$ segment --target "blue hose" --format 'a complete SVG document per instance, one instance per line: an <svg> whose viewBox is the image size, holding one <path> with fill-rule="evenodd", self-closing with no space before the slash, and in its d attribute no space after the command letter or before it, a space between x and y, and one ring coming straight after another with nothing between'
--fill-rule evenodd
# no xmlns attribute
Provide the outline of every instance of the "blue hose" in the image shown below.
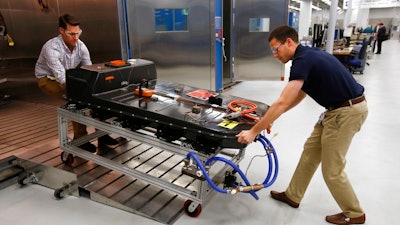
<svg viewBox="0 0 400 225"><path fill-rule="evenodd" d="M272 164L271 154L267 154L269 162L269 167L268 174L266 178L263 183L264 188L271 186L275 181L278 175L279 168L279 164L277 155L275 150L272 144L265 136L261 135L259 135L259 139L258 140L262 139L261 143L263 144L265 150L266 149L270 149L274 159L274 161ZM274 175L271 181L270 178L270 177L272 173L272 165L274 165L275 166Z"/></svg>
<svg viewBox="0 0 400 225"><path fill-rule="evenodd" d="M205 164L207 166L212 163L210 162L216 161L220 161L224 162L229 165L236 171L237 171L243 180L246 184L246 185L250 186L251 184L248 180L247 178L240 168L235 164L231 161L225 158L219 157L215 156L217 157L213 157L207 160ZM258 200L258 197L255 193L255 191L250 191L250 194L252 194L254 198Z"/></svg>
<svg viewBox="0 0 400 225"><path fill-rule="evenodd" d="M207 181L211 186L212 188L218 192L227 194L228 192L227 190L220 188L215 184L209 176L205 168L200 160L194 152L189 152L186 158L188 161L191 157L196 163L196 164L201 171Z"/></svg>
<svg viewBox="0 0 400 225"><path fill-rule="evenodd" d="M210 158L206 161L204 165L198 157L194 152L189 152L186 157L186 161L187 160L193 159L198 167L201 171L207 181L214 190L221 193L228 194L229 192L228 190L218 187L212 180L206 171L205 166L209 166L213 161L221 161L227 164L232 167L236 171L237 171L247 186L251 186L251 184L248 180L246 176L242 171L236 164L229 160L225 158L216 156ZM268 169L268 173L263 183L263 188L271 186L275 181L277 177L278 173L278 161L275 149L269 140L264 136L260 134L256 140L262 143L263 146L267 153L268 161L269 165ZM253 190L248 192L257 200L259 199L257 195L255 190ZM271 180L272 173L274 175ZM273 156L274 160L271 160Z"/></svg>

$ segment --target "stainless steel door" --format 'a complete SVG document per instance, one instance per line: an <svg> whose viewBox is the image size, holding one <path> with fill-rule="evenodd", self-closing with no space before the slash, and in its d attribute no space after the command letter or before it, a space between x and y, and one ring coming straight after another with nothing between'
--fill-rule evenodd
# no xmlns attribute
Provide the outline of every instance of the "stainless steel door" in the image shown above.
<svg viewBox="0 0 400 225"><path fill-rule="evenodd" d="M269 31L278 25L287 24L288 14L288 0L245 0L247 1L236 0L235 5L235 24L234 28L235 42L235 78L239 80L279 80L284 74L284 66L274 58L268 43L268 39Z"/></svg>
<svg viewBox="0 0 400 225"><path fill-rule="evenodd" d="M214 16L215 14L213 1L207 0L194 0L188 1L176 0L170 1L148 0L133 0L126 1L127 19L127 26L130 46L133 58L141 58L150 60L156 63L159 78L165 80L213 90L215 87L215 70L214 59L215 51ZM156 21L156 19L169 19L165 17L158 18L157 12L167 11L176 10L183 10L187 12L186 29L180 30L168 30L161 31L157 30L156 24L160 25L163 21ZM171 24L165 21L164 27Z"/></svg>

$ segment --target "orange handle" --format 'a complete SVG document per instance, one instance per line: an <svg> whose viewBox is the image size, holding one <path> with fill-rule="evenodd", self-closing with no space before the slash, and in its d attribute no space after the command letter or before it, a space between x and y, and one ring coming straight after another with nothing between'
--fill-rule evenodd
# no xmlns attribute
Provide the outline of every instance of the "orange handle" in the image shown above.
<svg viewBox="0 0 400 225"><path fill-rule="evenodd" d="M153 91L149 89L145 88L143 88L142 87L141 92L140 94L140 89L138 88L136 88L134 92L136 94L134 95L139 95L145 97L151 97L153 93Z"/></svg>
<svg viewBox="0 0 400 225"><path fill-rule="evenodd" d="M125 60L112 60L111 62L110 60L110 65L113 66L122 66L126 64Z"/></svg>

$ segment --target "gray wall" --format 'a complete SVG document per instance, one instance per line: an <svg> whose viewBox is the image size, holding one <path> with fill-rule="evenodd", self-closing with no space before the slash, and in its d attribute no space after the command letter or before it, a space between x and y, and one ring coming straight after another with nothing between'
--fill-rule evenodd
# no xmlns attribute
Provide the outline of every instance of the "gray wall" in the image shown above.
<svg viewBox="0 0 400 225"><path fill-rule="evenodd" d="M214 89L215 85L215 67L214 0L191 0L187 1L177 0L162 1L158 0L128 0L129 36L134 58L143 58L155 61L160 78L199 87ZM120 37L121 15L117 12L121 9L120 0L72 0L42 1L48 3L46 11L42 9L37 0L0 0L0 11L4 18L7 26L7 30L16 45L8 46L7 40L0 36L0 66L6 65L5 61L29 59L35 61L39 54L42 46L49 39L58 35L58 17L65 13L71 13L80 19L83 32L81 38L89 48L94 63L127 57L120 45L126 46L125 39ZM273 58L267 42L268 32L249 32L249 18L271 18L271 29L278 25L287 23L287 6L288 0L223 0L237 7L232 31L234 38L230 39L235 58L234 75L236 80L251 80L258 79L277 80L284 74L283 65ZM183 8L190 7L190 15L188 23L189 28L188 32L164 33L156 33L154 23L154 8ZM230 31L224 29L224 34Z"/></svg>

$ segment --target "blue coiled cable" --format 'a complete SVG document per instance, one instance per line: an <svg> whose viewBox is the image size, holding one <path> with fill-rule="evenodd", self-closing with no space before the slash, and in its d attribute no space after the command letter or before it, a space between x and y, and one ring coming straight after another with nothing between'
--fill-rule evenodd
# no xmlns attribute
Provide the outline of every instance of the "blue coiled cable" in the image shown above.
<svg viewBox="0 0 400 225"><path fill-rule="evenodd" d="M212 180L206 171L205 167L210 165L213 161L221 161L227 164L233 168L241 177L247 186L251 186L251 184L248 180L246 176L242 171L236 164L229 160L225 158L216 156L210 158L206 161L204 166L201 161L198 157L194 152L189 152L186 157L186 161L187 160L193 159L198 167L201 171L207 181L214 190L221 193L228 194L229 192L228 190L218 187ZM263 146L267 153L268 161L269 162L268 173L263 183L263 188L268 187L274 183L277 177L279 169L278 163L278 159L274 148L270 141L263 135L259 134L256 140L262 143ZM252 190L248 192L257 200L259 199L256 193L256 190ZM273 176L271 180L272 173Z"/></svg>

